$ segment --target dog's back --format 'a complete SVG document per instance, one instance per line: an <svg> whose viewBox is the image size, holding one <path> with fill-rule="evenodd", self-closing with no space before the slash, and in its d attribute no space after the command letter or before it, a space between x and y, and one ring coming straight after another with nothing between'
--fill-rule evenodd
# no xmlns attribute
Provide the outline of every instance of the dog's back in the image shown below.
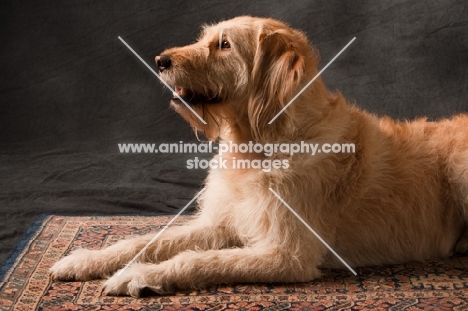
<svg viewBox="0 0 468 311"><path fill-rule="evenodd" d="M410 260L422 260L448 256L454 252L454 246L457 245L456 251L465 253L468 249L463 237L468 218L468 115L463 115L437 122L428 122L424 119L408 122L396 122L388 118L379 119L364 112L360 112L362 118L354 118L356 123L365 120L366 126L358 125L362 129L357 138L358 143L355 157L347 164L350 168L347 179L340 181L346 185L339 188L338 196L347 197L348 201L340 210L341 216L336 226L336 247L349 261L358 265L369 265L402 262Z"/></svg>

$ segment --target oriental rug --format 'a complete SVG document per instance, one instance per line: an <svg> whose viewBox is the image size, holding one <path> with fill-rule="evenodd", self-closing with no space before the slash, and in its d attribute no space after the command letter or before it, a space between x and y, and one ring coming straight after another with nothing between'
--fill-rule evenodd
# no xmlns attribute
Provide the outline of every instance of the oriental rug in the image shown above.
<svg viewBox="0 0 468 311"><path fill-rule="evenodd" d="M171 296L155 296L138 299L127 297L117 297L101 296L102 279L89 282L51 282L47 271L52 264L75 248L99 249L112 244L130 234L144 234L160 230L173 216L68 216L48 215L40 218L30 229L27 235L12 254L0 271L0 310L145 310L341 310L468 310L468 256L458 256L443 260L420 263L411 263L381 267L360 268L356 277L347 270L325 270L321 279L308 283L286 284L241 284L229 286L216 286L203 291L181 292ZM191 216L180 216L172 226L184 224Z"/></svg>

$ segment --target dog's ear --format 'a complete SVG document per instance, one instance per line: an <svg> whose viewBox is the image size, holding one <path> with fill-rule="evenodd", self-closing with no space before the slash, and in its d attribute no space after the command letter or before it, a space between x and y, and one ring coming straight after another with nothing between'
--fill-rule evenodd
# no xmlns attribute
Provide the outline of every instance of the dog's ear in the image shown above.
<svg viewBox="0 0 468 311"><path fill-rule="evenodd" d="M290 125L291 117L287 108L272 124L268 124L273 117L293 98L298 90L298 86L305 69L305 56L300 47L302 39L291 35L287 30L283 30L267 34L263 33L260 34L252 72L248 108L248 115L253 137L256 141L265 142L271 138L277 137Z"/></svg>

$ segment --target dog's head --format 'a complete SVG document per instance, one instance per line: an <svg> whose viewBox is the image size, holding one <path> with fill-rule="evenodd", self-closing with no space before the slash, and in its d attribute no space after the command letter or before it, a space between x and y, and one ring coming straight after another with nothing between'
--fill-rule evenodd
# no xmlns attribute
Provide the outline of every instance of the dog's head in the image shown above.
<svg viewBox="0 0 468 311"><path fill-rule="evenodd" d="M221 137L225 139L265 141L286 134L287 129L294 127L294 109L286 109L270 126L269 121L286 105L317 71L318 56L309 44L304 34L287 26L283 23L270 19L242 16L210 26L205 26L197 42L188 46L168 49L155 58L162 77L191 108L206 121L206 125L175 96L171 102L172 107L188 121L196 130L201 131L211 140Z"/></svg>

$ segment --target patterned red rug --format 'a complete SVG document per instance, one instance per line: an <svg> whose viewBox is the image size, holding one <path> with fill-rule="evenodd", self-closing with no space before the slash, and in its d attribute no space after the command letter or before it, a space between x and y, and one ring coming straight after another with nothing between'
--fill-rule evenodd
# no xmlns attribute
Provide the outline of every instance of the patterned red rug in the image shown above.
<svg viewBox="0 0 468 311"><path fill-rule="evenodd" d="M159 296L137 299L126 297L109 297L100 295L102 280L87 282L51 282L48 275L48 268L65 254L78 247L97 249L112 244L130 234L145 234L161 228L173 217L116 216L112 217L90 217L44 216L30 229L29 236L17 249L17 253L0 271L0 310L213 310L360 310L364 309L383 310L468 310L468 257L456 257L437 262L415 263L382 267L358 269L358 277L352 276L348 270L339 271L326 270L322 279L310 283L279 285L262 284L250 285L220 286L197 292L179 293L173 296ZM188 216L182 216L172 225L180 225L187 221Z"/></svg>

